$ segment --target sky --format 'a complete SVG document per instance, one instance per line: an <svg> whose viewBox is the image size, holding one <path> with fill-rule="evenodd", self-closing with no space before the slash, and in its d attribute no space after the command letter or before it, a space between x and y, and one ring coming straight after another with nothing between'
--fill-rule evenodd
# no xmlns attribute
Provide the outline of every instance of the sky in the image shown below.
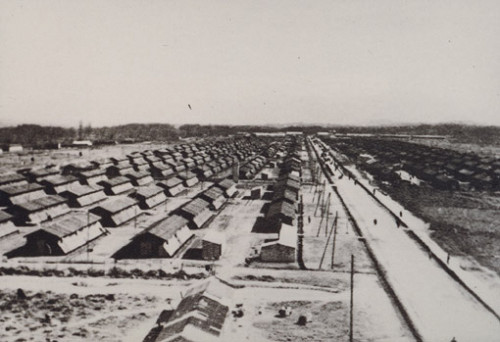
<svg viewBox="0 0 500 342"><path fill-rule="evenodd" d="M280 1L238 0L225 1L113 0L0 0L0 125L31 123L46 125L77 126L80 121L95 127L128 123L271 124L303 123L345 125L460 122L485 125L500 125L500 0L381 0L373 1L351 0Z"/></svg>

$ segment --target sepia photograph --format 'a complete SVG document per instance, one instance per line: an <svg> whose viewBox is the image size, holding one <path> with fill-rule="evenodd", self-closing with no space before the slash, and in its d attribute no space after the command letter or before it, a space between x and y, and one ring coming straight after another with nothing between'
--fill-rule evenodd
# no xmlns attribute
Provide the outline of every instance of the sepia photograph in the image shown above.
<svg viewBox="0 0 500 342"><path fill-rule="evenodd" d="M500 342L500 2L495 0L230 0L0 0L0 342Z"/></svg>

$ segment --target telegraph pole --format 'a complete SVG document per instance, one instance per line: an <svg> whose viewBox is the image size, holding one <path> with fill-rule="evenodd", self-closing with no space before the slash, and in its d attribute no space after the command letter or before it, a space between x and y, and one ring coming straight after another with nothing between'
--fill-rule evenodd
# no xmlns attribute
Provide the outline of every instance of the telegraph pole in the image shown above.
<svg viewBox="0 0 500 342"><path fill-rule="evenodd" d="M303 226L303 198L301 194L300 198L299 207L298 229L297 234L298 232L298 240L297 245L298 249L297 254L297 261L300 269L305 270L307 269L303 260L303 239L304 235Z"/></svg>
<svg viewBox="0 0 500 342"><path fill-rule="evenodd" d="M336 214L334 222L334 231L332 247L332 251L331 266L332 271L334 268L334 262L335 250L337 231L338 213L337 211Z"/></svg>
<svg viewBox="0 0 500 342"><path fill-rule="evenodd" d="M351 267L350 288L350 321L349 338L349 342L353 342L353 300L354 278L354 255L351 255Z"/></svg>

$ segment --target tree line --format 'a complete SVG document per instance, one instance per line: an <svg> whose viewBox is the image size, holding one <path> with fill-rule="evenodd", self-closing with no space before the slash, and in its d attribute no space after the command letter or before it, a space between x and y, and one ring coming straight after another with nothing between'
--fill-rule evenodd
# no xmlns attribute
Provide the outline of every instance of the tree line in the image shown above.
<svg viewBox="0 0 500 342"><path fill-rule="evenodd" d="M238 133L271 132L301 131L307 134L312 134L323 131L342 133L408 134L415 135L447 135L457 142L500 146L500 126L475 126L459 124L446 124L430 125L426 124L416 125L368 126L327 126L313 125L275 126L242 125L238 126L220 125L209 125L187 124L178 127L168 124L130 124L107 127L98 127L84 126L80 123L79 128L68 128L53 126L44 126L28 124L6 127L0 127L0 144L4 145L13 144L21 144L28 147L41 148L51 147L58 144L68 144L75 140L90 140L97 144L102 143L152 141L175 141L180 138L187 137L224 136Z"/></svg>

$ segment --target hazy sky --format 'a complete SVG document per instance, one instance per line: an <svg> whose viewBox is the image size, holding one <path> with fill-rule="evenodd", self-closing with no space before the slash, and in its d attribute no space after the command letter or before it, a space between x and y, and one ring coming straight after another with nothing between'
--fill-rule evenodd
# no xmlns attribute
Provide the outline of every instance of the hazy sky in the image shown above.
<svg viewBox="0 0 500 342"><path fill-rule="evenodd" d="M97 126L136 122L244 124L289 123L369 124L378 123L466 121L471 123L500 125L500 1L496 0L419 0L407 1L401 0L249 1L87 0L0 0L0 124L35 123L77 126L80 120Z"/></svg>

